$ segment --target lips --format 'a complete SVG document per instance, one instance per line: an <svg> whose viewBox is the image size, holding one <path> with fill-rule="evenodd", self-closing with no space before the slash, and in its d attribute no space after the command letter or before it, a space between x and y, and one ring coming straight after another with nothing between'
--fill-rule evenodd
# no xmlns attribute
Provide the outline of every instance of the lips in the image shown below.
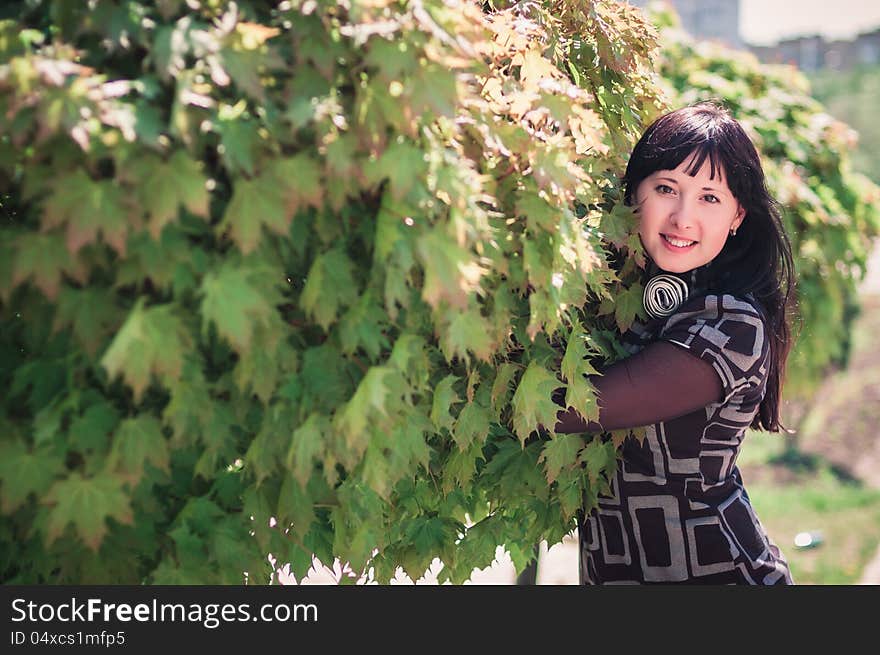
<svg viewBox="0 0 880 655"><path fill-rule="evenodd" d="M687 249L697 244L698 242L692 240L675 237L664 234L660 234L665 244L674 248L682 250Z"/></svg>

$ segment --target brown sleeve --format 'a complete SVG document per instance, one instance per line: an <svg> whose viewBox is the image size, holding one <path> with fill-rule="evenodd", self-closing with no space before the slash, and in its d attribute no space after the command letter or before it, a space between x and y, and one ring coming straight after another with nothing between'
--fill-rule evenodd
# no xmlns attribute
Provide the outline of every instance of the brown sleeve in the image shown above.
<svg viewBox="0 0 880 655"><path fill-rule="evenodd" d="M558 411L555 432L560 433L598 432L649 425L681 416L723 399L722 381L712 364L685 349L668 341L658 341L647 346L638 353L608 367L603 374L590 376L589 380L596 389L600 410L599 423L587 421L573 408Z"/></svg>

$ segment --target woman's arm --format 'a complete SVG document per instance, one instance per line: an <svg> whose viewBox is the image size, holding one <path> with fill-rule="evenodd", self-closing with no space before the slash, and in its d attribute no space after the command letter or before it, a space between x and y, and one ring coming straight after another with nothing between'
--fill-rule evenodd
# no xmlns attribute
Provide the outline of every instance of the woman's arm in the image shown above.
<svg viewBox="0 0 880 655"><path fill-rule="evenodd" d="M685 415L719 400L723 397L722 381L712 365L686 350L667 341L656 341L637 353L608 367L602 375L589 377L590 382L596 388L600 410L599 422L587 421L573 408L560 410L557 415L556 433L598 432L649 425Z"/></svg>

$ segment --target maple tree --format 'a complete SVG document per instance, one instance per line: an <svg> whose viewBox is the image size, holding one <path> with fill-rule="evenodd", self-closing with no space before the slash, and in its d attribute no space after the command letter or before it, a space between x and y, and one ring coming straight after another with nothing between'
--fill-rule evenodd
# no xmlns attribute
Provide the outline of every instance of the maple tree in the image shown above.
<svg viewBox="0 0 880 655"><path fill-rule="evenodd" d="M632 212L622 204L617 180L636 136L666 105L650 64L657 34L636 9L607 0L475 3L468 0L118 1L77 2L13 2L0 26L0 310L0 382L6 390L0 415L0 501L4 582L201 584L271 581L275 562L288 562L299 578L317 556L386 582L401 568L415 580L437 556L445 563L440 576L461 583L505 546L521 570L542 538L557 543L607 486L624 433L605 435L539 435L535 427L554 423L556 388L588 413L597 411L594 392L582 374L623 355L616 338L641 314L639 274L644 261Z"/></svg>

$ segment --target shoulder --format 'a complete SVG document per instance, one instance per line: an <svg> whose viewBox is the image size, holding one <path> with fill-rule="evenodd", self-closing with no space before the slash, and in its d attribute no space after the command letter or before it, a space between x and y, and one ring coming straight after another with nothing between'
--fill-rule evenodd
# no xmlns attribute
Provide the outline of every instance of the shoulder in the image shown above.
<svg viewBox="0 0 880 655"><path fill-rule="evenodd" d="M659 331L659 338L677 344L714 365L719 372L727 390L742 389L745 382L755 387L766 374L769 361L769 333L762 308L758 302L748 296L712 293L694 297L682 304L675 313L668 318Z"/></svg>
<svg viewBox="0 0 880 655"><path fill-rule="evenodd" d="M662 338L670 332L679 332L683 329L688 329L694 332L708 328L721 331L731 338L735 337L739 340L748 339L752 341L761 340L766 336L767 329L763 310L758 302L749 296L710 293L691 298L680 306L662 325L659 333Z"/></svg>

